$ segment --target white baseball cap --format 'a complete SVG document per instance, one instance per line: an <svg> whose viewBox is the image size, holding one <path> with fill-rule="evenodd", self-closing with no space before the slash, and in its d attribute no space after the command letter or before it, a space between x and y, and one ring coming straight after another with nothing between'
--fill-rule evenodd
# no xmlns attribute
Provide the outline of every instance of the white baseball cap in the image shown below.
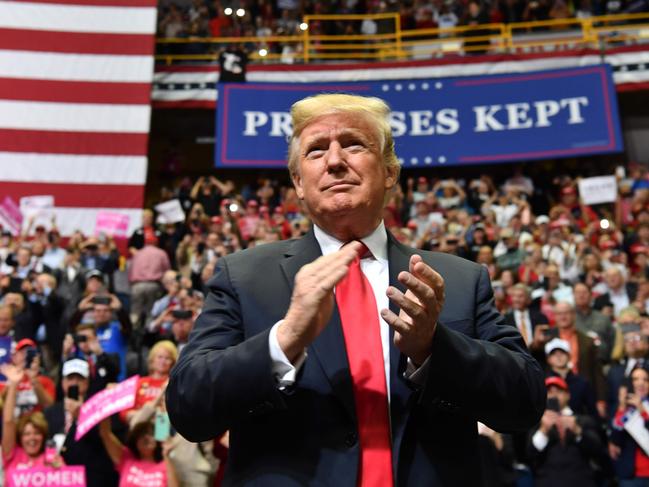
<svg viewBox="0 0 649 487"><path fill-rule="evenodd" d="M62 374L63 377L66 377L72 374L76 374L80 375L85 378L89 378L89 365L87 361L77 358L66 361L63 365Z"/></svg>
<svg viewBox="0 0 649 487"><path fill-rule="evenodd" d="M559 338L554 338L548 342L545 346L545 352L546 356L550 355L553 351L557 350L561 350L570 355L571 350L570 345L567 341Z"/></svg>

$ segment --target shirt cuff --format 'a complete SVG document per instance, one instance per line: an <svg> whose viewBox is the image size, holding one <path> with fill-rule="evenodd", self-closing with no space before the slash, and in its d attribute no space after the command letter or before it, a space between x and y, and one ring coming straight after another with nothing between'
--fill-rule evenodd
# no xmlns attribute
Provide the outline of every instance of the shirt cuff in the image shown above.
<svg viewBox="0 0 649 487"><path fill-rule="evenodd" d="M281 348L277 338L277 331L278 327L284 320L280 320L271 328L269 336L269 349L272 362L272 372L277 381L279 388L283 389L294 384L297 374L307 357L306 349L294 364L291 363Z"/></svg>
<svg viewBox="0 0 649 487"><path fill-rule="evenodd" d="M412 360L408 357L406 370L404 373L404 378L418 385L423 385L425 381L426 373L429 367L430 355L423 363L421 366L417 367Z"/></svg>
<svg viewBox="0 0 649 487"><path fill-rule="evenodd" d="M538 429L537 432L533 435L532 439L532 443L535 448L539 451L543 451L546 447L549 441L548 436Z"/></svg>

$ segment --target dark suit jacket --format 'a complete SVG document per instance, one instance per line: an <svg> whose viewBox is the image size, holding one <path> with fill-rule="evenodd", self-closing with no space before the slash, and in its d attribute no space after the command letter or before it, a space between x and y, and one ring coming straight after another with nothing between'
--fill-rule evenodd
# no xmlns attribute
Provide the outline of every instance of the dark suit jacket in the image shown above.
<svg viewBox="0 0 649 487"><path fill-rule="evenodd" d="M542 324L548 324L549 320L546 315L542 313L537 310L528 308L528 310L533 332L537 325ZM510 311L504 315L504 320L505 324L517 327L515 320L513 311Z"/></svg>
<svg viewBox="0 0 649 487"><path fill-rule="evenodd" d="M308 349L308 356L290 390L280 391L271 371L268 337L271 326L283 318L289 306L295 274L322 254L312 231L300 240L265 245L220 258L205 306L172 373L167 391L167 407L173 424L182 435L192 441L209 440L228 428L230 432L230 451L224 485L355 486L358 469L359 451L352 384L338 312L335 308L329 324ZM542 371L528 353L517 330L503 324L501 315L495 310L487 269L461 258L439 253L417 252L445 278L446 301L439 319L423 384L417 386L403 377L408 360L392 345L390 355L390 404L393 465L396 485L459 486L481 486L476 420L503 432L529 429L540 417L546 405ZM390 284L404 290L395 276L408 268L409 257L416 251L399 243L390 234L388 245Z"/></svg>

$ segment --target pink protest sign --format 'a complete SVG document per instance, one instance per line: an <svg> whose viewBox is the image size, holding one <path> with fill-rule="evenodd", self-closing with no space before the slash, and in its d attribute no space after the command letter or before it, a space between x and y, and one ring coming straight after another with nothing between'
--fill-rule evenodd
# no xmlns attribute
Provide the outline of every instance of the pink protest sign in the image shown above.
<svg viewBox="0 0 649 487"><path fill-rule="evenodd" d="M0 205L0 218L9 228L12 234L16 235L20 233L23 220L23 216L17 203L10 197L6 196Z"/></svg>
<svg viewBox="0 0 649 487"><path fill-rule="evenodd" d="M128 230L130 217L127 215L113 212L99 211L96 217L95 234L105 233L107 235L120 238L124 238L128 236Z"/></svg>
<svg viewBox="0 0 649 487"><path fill-rule="evenodd" d="M123 410L134 407L139 376L133 376L125 381L116 385L117 386L102 391L96 394L86 401L81 407L78 418L75 439L77 441L96 425L104 419Z"/></svg>
<svg viewBox="0 0 649 487"><path fill-rule="evenodd" d="M66 466L58 468L32 468L11 470L7 474L7 487L86 487L85 470L85 466Z"/></svg>

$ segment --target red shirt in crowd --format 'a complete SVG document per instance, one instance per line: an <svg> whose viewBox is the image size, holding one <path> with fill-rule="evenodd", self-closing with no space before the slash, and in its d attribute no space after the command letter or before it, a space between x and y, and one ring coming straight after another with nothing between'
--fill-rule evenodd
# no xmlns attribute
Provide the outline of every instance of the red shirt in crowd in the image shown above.
<svg viewBox="0 0 649 487"><path fill-rule="evenodd" d="M36 411L40 411L44 408L38 403L38 398L30 379L25 373L18 386L16 401L16 417L18 417ZM54 400L56 392L55 391L56 388L54 383L49 377L40 375L36 378L41 384L46 393ZM4 393L6 387L6 383L0 383L0 394Z"/></svg>
<svg viewBox="0 0 649 487"><path fill-rule="evenodd" d="M127 413L131 411L136 411L146 404L157 399L157 398L161 392L162 388L168 380L167 378L156 379L148 376L138 378L137 392L136 395L135 404L133 408L119 413L121 419L125 422L127 422Z"/></svg>

